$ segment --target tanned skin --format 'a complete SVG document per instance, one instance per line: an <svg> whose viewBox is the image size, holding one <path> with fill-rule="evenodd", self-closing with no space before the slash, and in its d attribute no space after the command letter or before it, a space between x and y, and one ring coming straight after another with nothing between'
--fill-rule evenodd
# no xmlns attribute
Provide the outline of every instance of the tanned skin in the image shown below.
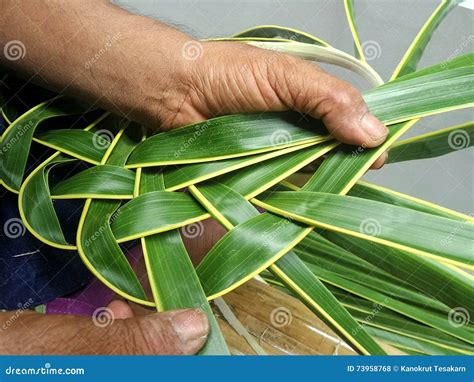
<svg viewBox="0 0 474 382"><path fill-rule="evenodd" d="M19 73L27 79L63 94L78 97L100 107L139 122L152 129L166 130L225 114L248 112L294 110L322 120L332 135L341 142L373 148L384 141L388 132L386 127L370 113L359 91L348 83L332 76L314 64L291 56L233 42L201 42L161 22L130 13L104 0L0 0L0 45L2 49L13 40L20 41L25 49L23 58L12 60L0 54L0 64ZM205 343L209 328L206 316L201 311L187 310L139 315L126 302L115 300L108 307L116 318L112 325L97 327L90 318L62 315L43 315L29 311L17 314L13 312L0 313L0 331L0 354L195 354ZM201 257L223 232L216 224L209 223L206 238L199 243L188 243L188 248L195 257ZM374 163L373 168L380 168L386 159L385 153Z"/></svg>

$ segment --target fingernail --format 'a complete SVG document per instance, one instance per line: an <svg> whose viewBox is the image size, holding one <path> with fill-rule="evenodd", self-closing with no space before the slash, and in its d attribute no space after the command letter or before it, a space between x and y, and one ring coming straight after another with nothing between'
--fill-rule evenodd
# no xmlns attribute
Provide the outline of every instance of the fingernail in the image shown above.
<svg viewBox="0 0 474 382"><path fill-rule="evenodd" d="M369 113L367 113L364 117L362 121L362 127L363 129L369 137L370 141L375 145L382 143L386 138L388 131L387 127L376 118L376 117Z"/></svg>
<svg viewBox="0 0 474 382"><path fill-rule="evenodd" d="M206 314L199 309L187 309L178 311L169 319L175 331L183 344L187 344L193 341L205 339L207 337L209 330L209 323Z"/></svg>

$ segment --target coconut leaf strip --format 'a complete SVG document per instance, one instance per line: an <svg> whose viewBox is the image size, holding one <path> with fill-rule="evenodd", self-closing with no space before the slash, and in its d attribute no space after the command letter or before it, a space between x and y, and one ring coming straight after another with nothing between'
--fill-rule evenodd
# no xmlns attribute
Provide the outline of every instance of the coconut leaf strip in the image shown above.
<svg viewBox="0 0 474 382"><path fill-rule="evenodd" d="M71 244L66 242L65 238L52 202L48 178L49 173L54 167L73 162L74 158L69 158L63 155L59 151L55 153L33 170L23 183L20 189L18 199L18 206L20 215L27 229L39 240L48 245L61 249L72 250L76 249L75 244ZM104 119L108 114L104 114L84 129L87 130L92 129Z"/></svg>
<svg viewBox="0 0 474 382"><path fill-rule="evenodd" d="M359 330L358 325L328 290L324 286L305 266L294 254L291 259L287 260L291 253L270 266L272 271L276 273L298 293L304 296L307 305L318 314L323 316L343 337L350 344L362 354L385 354L382 350L364 330ZM216 182L210 182L199 187L192 186L191 191L206 207L211 215L232 232L254 216L258 216L257 210L240 195L231 189ZM214 258L198 267L198 274L203 284L208 286L214 281L207 278L211 275L208 266L218 266L219 261L226 261L230 256L223 256L225 252L214 252L214 255L209 254L203 261L204 263L209 256L216 256ZM239 252L231 254L234 262L247 257L244 250ZM248 280L248 274L252 275L256 274L249 261L243 260L244 264L250 264L244 280ZM242 279L231 285L225 283L227 290L241 284ZM255 256L260 258L261 252Z"/></svg>
<svg viewBox="0 0 474 382"><path fill-rule="evenodd" d="M214 161L261 153L303 144L321 142L330 139L321 122L316 120L306 120L296 113L284 112L282 113L274 113L235 115L219 117L152 136L140 144L132 153L127 163L127 167L145 167L163 165L195 163Z"/></svg>
<svg viewBox="0 0 474 382"><path fill-rule="evenodd" d="M87 162L96 165L100 163L110 143L106 138L86 130L66 129L62 129L60 130L52 130L36 135L33 139L34 141L73 157Z"/></svg>
<svg viewBox="0 0 474 382"><path fill-rule="evenodd" d="M58 96L48 101L42 103L31 109L11 123L2 136L0 156L0 171L1 179L8 188L18 191L21 185L24 176L26 164L29 153L33 135L39 124L51 118L80 113L86 110L84 106Z"/></svg>
<svg viewBox="0 0 474 382"><path fill-rule="evenodd" d="M457 327L451 325L447 315L438 314L415 305L409 304L391 297L387 294L349 280L325 269L305 263L316 276L325 282L350 292L356 295L369 300L380 306L379 310L386 308L394 311L412 319L439 330L445 333L457 338L470 344L474 344L474 335L472 331L466 327L461 326Z"/></svg>
<svg viewBox="0 0 474 382"><path fill-rule="evenodd" d="M141 243L148 275L155 303L158 311L188 308L199 308L207 314L210 326L210 332L206 344L200 352L201 355L229 354L225 341L198 278L182 240L178 230L172 230L163 233L141 238ZM139 169L136 182L135 195L164 190L163 172L159 169Z"/></svg>
<svg viewBox="0 0 474 382"><path fill-rule="evenodd" d="M360 198L331 194L301 191L296 193L292 192L280 192L266 193L253 200L258 205L274 213L289 217L303 223L346 234L385 245L429 258L469 268L474 268L471 248L474 231L474 224L470 222L462 222L383 203ZM444 238L449 238L441 246L440 241ZM346 212L341 215L340 211Z"/></svg>
<svg viewBox="0 0 474 382"><path fill-rule="evenodd" d="M420 30L405 53L402 59L392 74L391 80L398 78L416 71L417 66L433 34L439 25L451 10L459 4L462 0L442 0L440 3Z"/></svg>
<svg viewBox="0 0 474 382"><path fill-rule="evenodd" d="M53 199L73 199L92 198L96 199L100 198L109 199L131 199L133 196L133 191L135 179L135 172L120 167L107 165L98 165L83 171L70 177L59 183L52 189L51 193Z"/></svg>
<svg viewBox="0 0 474 382"><path fill-rule="evenodd" d="M95 276L115 292L132 301L149 306L154 306L153 302L148 300L143 288L131 266L117 242L111 228L111 223L119 216L116 211L120 205L120 201L110 200L99 200L87 199L80 220L76 238L79 255L84 263ZM133 136L137 129L133 125L128 128L122 127L110 145L102 160L102 164L117 166L123 166L129 154L140 140ZM115 122L118 127L122 122L118 117Z"/></svg>
<svg viewBox="0 0 474 382"><path fill-rule="evenodd" d="M348 21L354 43L354 52L356 57L363 62L367 62L359 36L357 29L354 12L354 7L353 0L344 0L344 4L346 16Z"/></svg>
<svg viewBox="0 0 474 382"><path fill-rule="evenodd" d="M59 221L50 198L50 194L48 178L49 173L52 168L59 165L75 161L74 159L69 158L62 156L59 152L54 154L34 170L27 178L20 189L19 202L19 211L23 222L30 232L37 238L43 242L53 247L62 249L71 250L75 249L75 246L68 243L65 238Z"/></svg>
<svg viewBox="0 0 474 382"><path fill-rule="evenodd" d="M392 163L437 157L472 147L474 144L474 123L473 121L418 136L397 142L390 149L388 163Z"/></svg>
<svg viewBox="0 0 474 382"><path fill-rule="evenodd" d="M167 191L174 191L188 186L194 184L246 167L277 157L300 150L306 152L317 150L319 152L322 147L326 147L327 143L309 143L278 150L267 153L212 162L199 163L177 166L168 166L164 168L164 177Z"/></svg>
<svg viewBox="0 0 474 382"><path fill-rule="evenodd" d="M245 30L234 35L233 37L248 38L262 38L271 39L280 38L292 41L297 41L302 43L313 44L323 46L330 46L328 43L314 36L303 31L298 30L293 28L289 28L275 25L261 25Z"/></svg>

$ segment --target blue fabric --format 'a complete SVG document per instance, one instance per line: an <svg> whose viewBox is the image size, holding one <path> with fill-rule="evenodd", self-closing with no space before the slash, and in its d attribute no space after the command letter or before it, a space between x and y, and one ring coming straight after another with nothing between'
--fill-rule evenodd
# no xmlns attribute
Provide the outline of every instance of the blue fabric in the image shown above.
<svg viewBox="0 0 474 382"><path fill-rule="evenodd" d="M5 190L0 185L0 309L12 310L24 305L35 306L65 295L79 289L91 280L92 276L86 268L75 251L69 251L52 248L36 239L24 226L19 216L17 195ZM75 201L66 201L58 204L56 209L59 216L67 219L69 224L62 225L66 228L65 237L73 238L81 208ZM0 117L0 131L5 130L4 119Z"/></svg>

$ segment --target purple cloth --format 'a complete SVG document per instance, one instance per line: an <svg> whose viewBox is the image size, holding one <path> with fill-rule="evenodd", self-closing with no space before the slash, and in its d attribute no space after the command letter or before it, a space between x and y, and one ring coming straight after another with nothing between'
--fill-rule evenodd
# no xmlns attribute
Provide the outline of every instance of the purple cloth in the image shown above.
<svg viewBox="0 0 474 382"><path fill-rule="evenodd" d="M97 309L108 305L115 298L115 293L99 280L96 277L91 283L81 290L64 297L58 298L46 304L46 314L65 314L87 316L93 316L93 314ZM138 267L138 263L143 254L140 246L136 246L125 254L127 258L135 272Z"/></svg>

